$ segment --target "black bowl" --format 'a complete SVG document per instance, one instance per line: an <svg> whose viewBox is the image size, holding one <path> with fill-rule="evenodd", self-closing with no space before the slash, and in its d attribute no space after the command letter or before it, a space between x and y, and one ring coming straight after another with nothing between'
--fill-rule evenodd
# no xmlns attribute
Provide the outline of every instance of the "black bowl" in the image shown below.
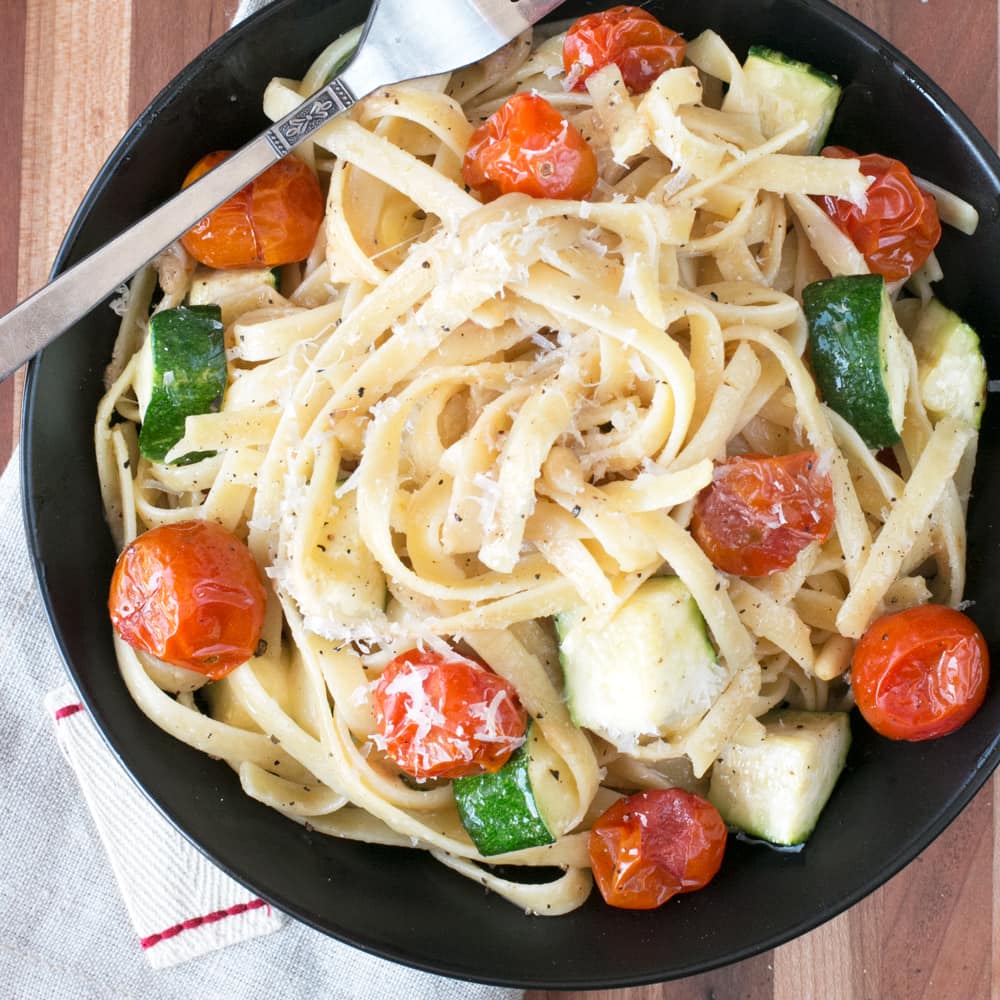
<svg viewBox="0 0 1000 1000"><path fill-rule="evenodd" d="M848 768L806 849L796 856L732 842L722 872L705 891L675 899L656 912L634 913L605 907L596 895L580 911L558 919L531 918L417 852L372 847L315 836L243 795L231 770L165 736L138 711L117 674L104 602L115 554L102 516L92 444L92 422L116 326L111 310L101 306L32 363L25 399L23 449L26 518L38 579L55 634L84 702L120 760L163 813L222 868L273 904L324 932L385 957L455 977L541 988L601 988L653 982L693 974L772 947L827 920L880 885L924 848L966 805L1000 760L1000 691L994 681L982 711L960 732L936 743L896 746L858 725ZM974 239L947 232L939 251L947 275L939 294L981 331L989 366L998 364L1000 289L994 271L1000 256L1000 161L956 105L907 60L869 30L824 0L705 0L697 5L672 0L647 4L688 37L714 26L742 56L750 43L766 43L837 74L847 86L831 141L900 157L921 175L955 191L979 207L983 223ZM190 164L210 148L233 148L265 127L260 95L270 76L301 73L326 40L364 19L363 0L278 0L271 7L225 36L178 76L133 126L92 186L62 246L56 269L78 260L176 191ZM1000 537L991 522L1000 505L1000 419L996 406L987 408L970 519L968 597L994 651L1000 638L1000 620L985 613L1000 603ZM577 15L608 4L567 3L558 16Z"/></svg>

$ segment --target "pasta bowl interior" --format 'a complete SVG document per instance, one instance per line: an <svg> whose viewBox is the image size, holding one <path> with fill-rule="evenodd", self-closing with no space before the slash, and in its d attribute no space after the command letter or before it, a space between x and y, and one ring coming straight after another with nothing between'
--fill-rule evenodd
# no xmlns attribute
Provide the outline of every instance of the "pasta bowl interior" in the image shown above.
<svg viewBox="0 0 1000 1000"><path fill-rule="evenodd" d="M124 646L120 674L105 605L117 547L136 532L131 512L155 509L165 487L106 470L132 465L126 426L143 401L104 392L138 364L111 308L97 309L33 363L26 398L23 453L26 515L41 588L58 641L89 710L121 761L165 815L222 867L276 905L325 932L398 961L464 978L541 987L611 987L678 977L745 957L818 925L874 889L930 842L976 793L1000 758L1000 702L994 681L979 712L959 731L935 742L895 743L876 735L852 712L848 764L804 849L789 854L730 836L721 870L705 889L639 914L605 906L590 884L579 820L622 788L697 783L730 741L755 742L754 716L771 707L840 708L848 693L825 659L841 649L822 624L833 617L856 639L878 606L963 598L992 648L999 634L986 610L998 599L992 510L999 501L997 415L986 406L968 516L964 593L960 531L900 530L892 594L864 575L871 528L889 524L889 499L924 517L916 488L890 499L896 476L843 420L825 415L801 361L806 327L786 293L746 296L738 284L748 273L790 290L823 273L837 246L799 251L781 274L790 225L799 243L814 220L793 163L784 179L760 178L743 208L755 161L727 166L719 148L760 146L764 137L737 114L721 120L694 69L660 87L657 143L687 165L672 178L657 155L630 173L598 158L603 194L582 207L518 197L481 209L455 177L453 139L473 126L437 111L409 133L390 124L401 99L416 121L433 91L378 95L333 143L339 156L378 170L411 169L403 222L382 189L332 171L342 243L280 308L308 304L318 346L285 351L290 323L248 325L227 343L232 364L275 375L242 379L244 453L215 457L216 478L197 481L197 463L176 467L177 492L243 529L285 604L270 603L255 668L233 674L216 714L249 734L241 742L192 720L217 696L166 695ZM987 368L996 363L995 317L1000 313L1000 181L996 156L952 102L886 44L828 3L793 0L649 4L649 9L690 41L689 57L718 81L757 44L820 67L844 89L828 141L900 158L921 178L979 210L974 236L945 226L934 293L980 333ZM482 852L504 863L478 869L452 809L450 785L425 786L366 771L366 684L394 654L444 634L512 681L573 789L554 848ZM292 89L328 41L364 20L365 3L277 0L188 67L138 120L95 182L64 244L58 266L72 263L170 195L205 152L236 147L267 125L260 104L280 115L295 103ZM556 668L555 636L582 627L573 607L616 608L661 577L664 563L691 592L712 636L710 691L694 690L656 739L624 733L577 693L572 711L602 737L591 741L569 720ZM836 492L838 543L770 584L718 576L687 532L693 502L737 424L741 451L812 450ZM372 619L330 616L327 548L301 527L315 517L316 497L358 495L359 533L389 582ZM920 440L903 436L902 466L933 485L932 446L956 483L954 515L968 486L959 460L972 435L946 416ZM615 93L590 90L607 114L605 144L626 160L649 146L649 134L627 147L640 116L617 118ZM717 222L692 229L693 208L670 199L698 182ZM210 421L174 453L226 451ZM838 193L856 196L846 162L819 161ZM487 115L500 103L472 72L461 78ZM111 530L106 521L93 445L94 416L103 404L97 439ZM141 704L207 752L180 743L148 720ZM349 541L329 534L341 565L358 566ZM548 96L571 117L578 99L558 86ZM674 743L689 762L652 771ZM656 189L660 207L630 205L630 194ZM280 712L274 672L295 678ZM300 705L317 683L324 717ZM359 574L345 584L354 599L372 580ZM346 356L332 335L338 329L360 349ZM600 5L567 3L559 15L578 16ZM925 581L916 553L937 559ZM724 243L742 225L742 254ZM642 646L640 619L623 648ZM846 596L835 577L864 581ZM271 412L253 394L271 385ZM541 53L538 86L553 78ZM379 204L377 226L357 221ZM496 726L494 701L482 721Z"/></svg>

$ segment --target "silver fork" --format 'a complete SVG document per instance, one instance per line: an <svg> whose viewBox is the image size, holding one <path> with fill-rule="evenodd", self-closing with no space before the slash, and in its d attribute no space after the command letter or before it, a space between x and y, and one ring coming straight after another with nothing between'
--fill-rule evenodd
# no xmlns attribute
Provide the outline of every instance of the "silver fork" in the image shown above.
<svg viewBox="0 0 1000 1000"><path fill-rule="evenodd" d="M491 54L562 4L565 0L374 0L357 52L345 69L305 102L206 175L0 318L0 380L4 379L102 301L133 274L207 214L324 125L381 86L455 70Z"/></svg>

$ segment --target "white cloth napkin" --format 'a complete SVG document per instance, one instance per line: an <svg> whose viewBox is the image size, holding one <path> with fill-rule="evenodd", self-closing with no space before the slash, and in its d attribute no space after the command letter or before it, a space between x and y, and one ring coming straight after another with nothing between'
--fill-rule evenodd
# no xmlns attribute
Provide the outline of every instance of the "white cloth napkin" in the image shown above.
<svg viewBox="0 0 1000 1000"><path fill-rule="evenodd" d="M17 454L0 479L0 759L4 766L0 799L0 995L25 1000L55 997L73 1000L140 997L144 1000L241 1000L260 997L283 1000L517 1000L521 992L454 981L392 964L337 942L275 912L224 875L174 831L138 791L105 746L67 682L33 579L22 524Z"/></svg>
<svg viewBox="0 0 1000 1000"><path fill-rule="evenodd" d="M208 861L163 819L114 759L70 684L47 694L43 704L54 725L58 743L74 771L111 865L140 944L152 968L163 968L246 939L277 930L286 919Z"/></svg>

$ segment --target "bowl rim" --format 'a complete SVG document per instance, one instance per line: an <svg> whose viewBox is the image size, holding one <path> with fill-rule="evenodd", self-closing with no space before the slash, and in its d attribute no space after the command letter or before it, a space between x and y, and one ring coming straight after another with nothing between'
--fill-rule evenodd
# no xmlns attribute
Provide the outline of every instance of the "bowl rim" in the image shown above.
<svg viewBox="0 0 1000 1000"><path fill-rule="evenodd" d="M430 973L492 985L528 989L600 989L648 985L692 976L737 963L777 947L811 931L854 906L908 865L950 826L1000 765L1000 731L932 821L912 833L888 863L849 893L815 909L808 918L713 960L680 963L664 980L662 973L641 974L625 980L619 974L603 978L562 976L559 981L503 975L477 975L407 951L397 943L359 939L324 922L322 918L278 892L265 891L235 871L232 866L184 829L184 819L168 810L134 772L102 726L96 726L106 746L161 816L217 867L270 904L319 932L373 955ZM68 267L85 222L122 161L126 159L148 125L169 104L172 94L198 76L206 65L240 43L259 23L297 5L301 0L274 0L227 30L186 65L155 96L123 134L89 186L61 242L50 273L50 281ZM100 718L99 699L92 698L85 677L77 670L48 588L37 528L39 511L33 506L32 432L35 410L41 403L38 392L39 373L45 357L45 350L29 362L22 401L20 435L20 472L22 485L22 514L34 577L61 656L75 690L96 724ZM951 96L897 47L831 0L788 0L795 5L820 16L856 36L902 70L908 85L918 89L975 149L982 164L1000 186L1000 155ZM549 20L559 20L557 9Z"/></svg>

